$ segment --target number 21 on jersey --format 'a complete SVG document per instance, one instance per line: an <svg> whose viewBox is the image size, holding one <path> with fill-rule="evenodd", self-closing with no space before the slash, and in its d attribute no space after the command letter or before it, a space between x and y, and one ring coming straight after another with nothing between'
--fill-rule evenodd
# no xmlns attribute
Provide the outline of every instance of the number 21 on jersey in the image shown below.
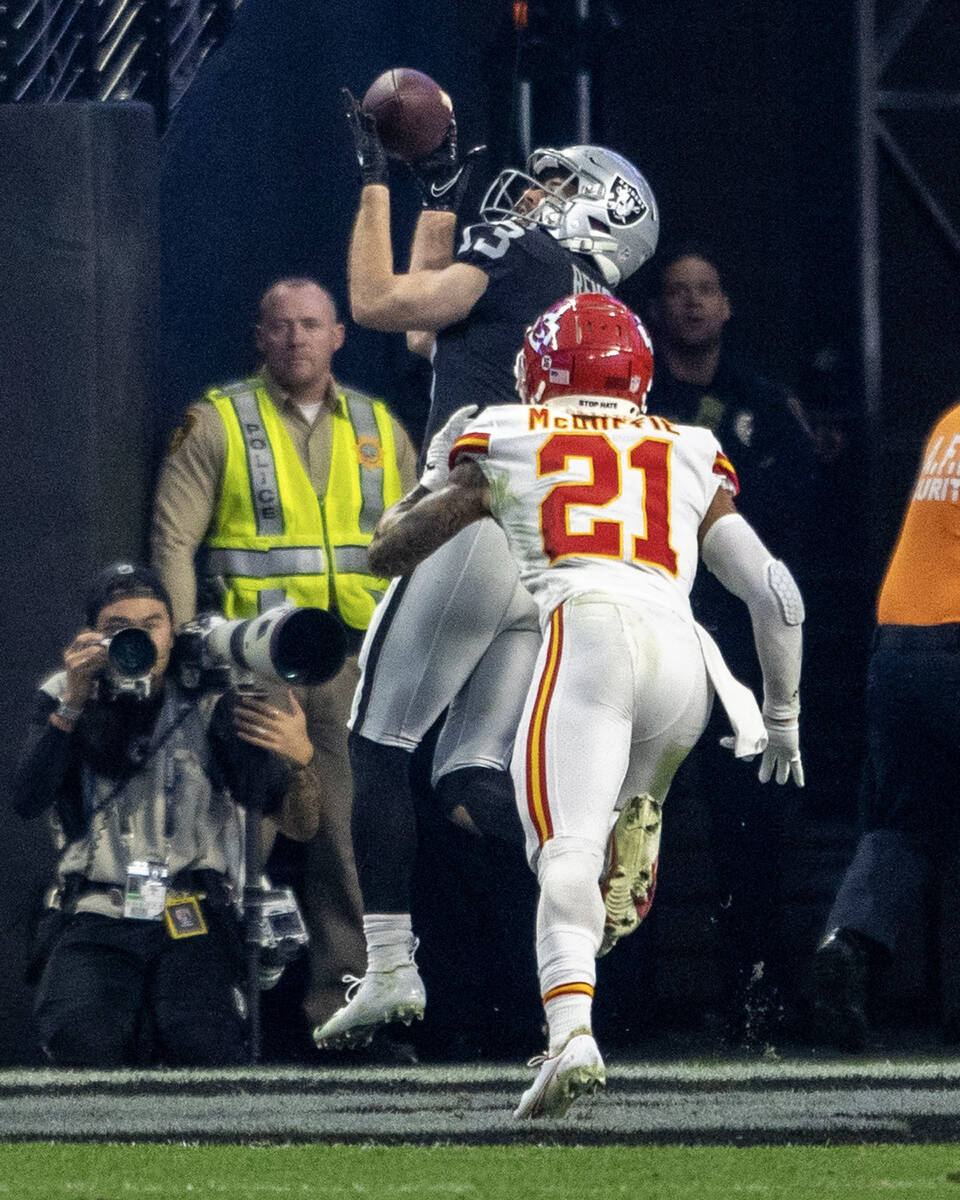
<svg viewBox="0 0 960 1200"><path fill-rule="evenodd" d="M677 575L677 556L670 543L669 501L671 441L645 437L621 453L603 433L555 433L541 446L537 458L537 473L541 478L566 469L571 458L589 461L591 468L591 481L557 483L540 504L540 520L544 550L551 563L563 557L576 556L624 559L624 535L631 537L629 557L632 561L655 565ZM642 504L638 510L644 526L640 532L625 527L621 520L590 517L590 530L578 533L570 530L569 512L570 506L603 508L623 495L623 470L642 473Z"/></svg>

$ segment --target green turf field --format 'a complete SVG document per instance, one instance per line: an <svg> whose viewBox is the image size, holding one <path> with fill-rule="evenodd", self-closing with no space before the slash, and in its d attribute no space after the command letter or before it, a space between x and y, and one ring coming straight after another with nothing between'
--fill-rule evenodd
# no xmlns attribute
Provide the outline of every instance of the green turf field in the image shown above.
<svg viewBox="0 0 960 1200"><path fill-rule="evenodd" d="M134 1197L188 1198L198 1200L336 1197L455 1197L521 1200L527 1197L572 1200L600 1197L702 1198L753 1197L853 1200L891 1196L960 1197L960 1145L725 1147L640 1146L562 1147L403 1147L324 1145L263 1146L72 1143L0 1144L0 1195L23 1200L130 1200Z"/></svg>

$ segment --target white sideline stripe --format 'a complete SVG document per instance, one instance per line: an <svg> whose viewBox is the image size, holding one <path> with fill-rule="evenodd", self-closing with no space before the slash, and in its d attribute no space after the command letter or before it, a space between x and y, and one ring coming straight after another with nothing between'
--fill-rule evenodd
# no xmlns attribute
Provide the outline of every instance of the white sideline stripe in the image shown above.
<svg viewBox="0 0 960 1200"><path fill-rule="evenodd" d="M74 1090L79 1086L102 1084L119 1088L138 1083L157 1086L239 1083L312 1086L321 1083L413 1082L458 1085L529 1081L531 1069L523 1065L426 1065L383 1067L331 1068L318 1061L315 1068L258 1066L221 1069L174 1069L86 1071L41 1068L0 1070L0 1091L35 1087ZM832 1080L869 1083L882 1080L900 1080L905 1083L939 1081L960 1082L960 1057L936 1059L837 1060L813 1062L799 1060L724 1062L689 1061L680 1063L628 1064L606 1063L607 1078L654 1083L781 1083Z"/></svg>

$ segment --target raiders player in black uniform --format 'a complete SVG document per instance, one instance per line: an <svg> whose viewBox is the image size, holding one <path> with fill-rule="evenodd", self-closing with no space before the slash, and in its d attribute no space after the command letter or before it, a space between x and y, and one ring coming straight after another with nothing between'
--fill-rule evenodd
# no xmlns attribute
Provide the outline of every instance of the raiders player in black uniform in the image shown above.
<svg viewBox="0 0 960 1200"><path fill-rule="evenodd" d="M412 956L416 946L410 919L410 881L417 848L415 810L408 772L412 753L446 708L447 714L435 751L432 780L439 805L455 822L476 832L509 838L518 832L508 771L512 744L541 639L536 606L523 588L499 526L486 520L462 532L407 577L393 582L369 625L360 658L362 672L351 718L351 754L355 793L352 832L363 901L368 960L364 979L352 982L345 1005L313 1033L319 1047L363 1043L380 1024L423 1016L426 993ZM515 401L513 366L528 323L570 293L611 289L654 253L658 230L657 206L649 186L633 165L608 149L591 146L533 152L524 171L506 170L491 185L481 206L482 223L466 228L454 253L456 210L471 163L458 160L455 124L439 150L412 166L425 196L406 274L394 273L386 160L373 122L346 93L347 117L355 139L363 186L350 246L348 267L351 314L362 325L386 331L407 331L411 349L430 353L435 373L425 443L438 455L460 430L456 412ZM426 462L420 485L430 487L431 465Z"/></svg>

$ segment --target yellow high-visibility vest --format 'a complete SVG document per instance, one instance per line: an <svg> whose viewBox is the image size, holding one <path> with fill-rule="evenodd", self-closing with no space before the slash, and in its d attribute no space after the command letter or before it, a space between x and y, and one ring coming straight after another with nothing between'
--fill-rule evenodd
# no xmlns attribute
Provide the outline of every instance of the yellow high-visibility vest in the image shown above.
<svg viewBox="0 0 960 1200"><path fill-rule="evenodd" d="M228 617L249 617L284 602L336 610L349 626L364 630L389 581L369 572L366 552L379 516L402 495L390 414L384 403L351 391L339 391L333 418L332 454L326 495L318 497L262 379L256 377L210 391L207 396L222 418L226 433L226 456L220 498L212 533L207 536L205 573L221 578L226 590L222 609Z"/></svg>

